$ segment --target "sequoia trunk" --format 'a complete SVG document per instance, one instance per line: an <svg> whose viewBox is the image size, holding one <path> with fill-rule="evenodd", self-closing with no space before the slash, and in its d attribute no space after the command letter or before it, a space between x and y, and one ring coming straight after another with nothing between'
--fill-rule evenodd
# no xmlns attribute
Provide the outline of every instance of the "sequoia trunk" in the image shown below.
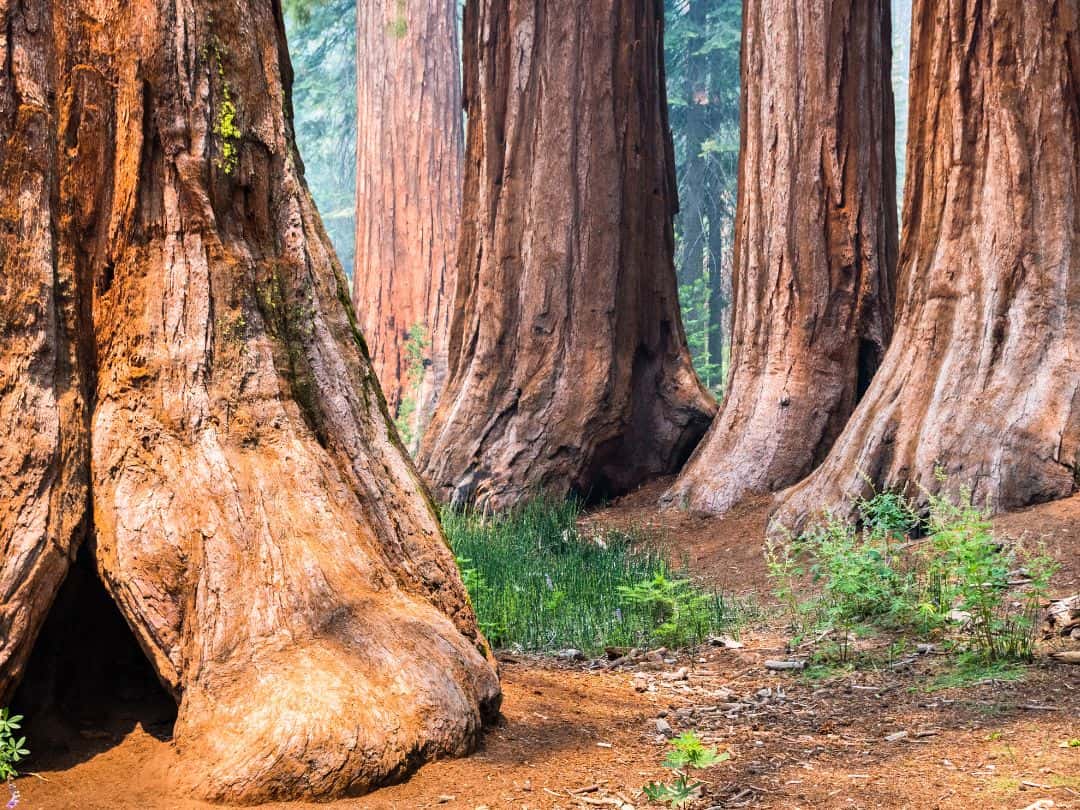
<svg viewBox="0 0 1080 810"><path fill-rule="evenodd" d="M712 371L707 384L715 390L724 384L723 372L725 367L724 351L727 334L725 324L728 305L725 289L729 284L725 278L726 272L724 259L725 213L722 197L723 192L717 177L718 171L714 170L710 178L709 195L710 200L708 249L709 263L708 331L707 335L708 355Z"/></svg>
<svg viewBox="0 0 1080 810"><path fill-rule="evenodd" d="M456 0L372 0L357 3L358 111L357 229L354 298L358 318L389 405L410 445L418 441L446 379L448 326L453 301L458 225L461 209L461 173L463 144Z"/></svg>
<svg viewBox="0 0 1080 810"><path fill-rule="evenodd" d="M896 243L889 4L883 0L749 0L744 7L740 176L735 245L734 314L731 374L720 417L662 502L699 511L722 513L749 495L774 491L799 480L823 459L867 385L890 339Z"/></svg>
<svg viewBox="0 0 1080 810"><path fill-rule="evenodd" d="M50 67L56 57L45 3L15 4L0 2L0 57L7 68L0 73L0 275L0 423L5 435L0 450L0 703L8 696L23 674L26 661L52 601L82 540L89 481L89 435L87 401L86 314L78 276L81 271L78 233L70 216L77 200L58 200L59 180L55 97L57 86Z"/></svg>
<svg viewBox="0 0 1080 810"><path fill-rule="evenodd" d="M469 121L464 212L456 304L451 330L449 381L421 447L420 463L439 495L456 501L479 500L495 507L512 505L534 492L604 494L626 491L648 477L678 469L706 428L714 406L693 373L680 318L673 259L674 166L666 113L663 67L662 4L654 0L613 0L603 3L469 0L465 15L466 103Z"/></svg>
<svg viewBox="0 0 1080 810"><path fill-rule="evenodd" d="M12 223L0 243L6 268L0 304L4 316L4 421L26 435L26 458L3 492L3 577L31 577L4 607L9 627L0 676L10 686L72 549L90 478L94 525L90 538L100 575L180 708L175 730L177 778L208 799L246 801L359 792L408 772L425 759L467 751L500 698L497 679L430 501L397 439L355 323L346 285L300 173L288 112L290 75L279 3L205 0L28 0L12 8L1 2L15 86L5 86L3 181ZM89 461L86 414L93 439Z"/></svg>
<svg viewBox="0 0 1080 810"><path fill-rule="evenodd" d="M909 135L897 335L875 380L825 463L810 478L785 494L780 520L797 526L816 510L831 507L845 512L870 487L904 487L920 502L941 487L938 468L1002 511L1076 492L1080 463L1080 0L1033 4L1017 0L952 0L946 3L916 0L914 12Z"/></svg>
<svg viewBox="0 0 1080 810"><path fill-rule="evenodd" d="M686 82L683 91L685 98L685 169L681 184L678 218L680 235L678 281L680 285L691 285L703 276L707 252L706 239L706 188L707 182L706 161L703 156L703 144L710 137L709 124L711 96L708 81L708 58L699 52L702 48L689 45L685 66ZM689 23L695 31L704 31L706 22L706 0L689 0L687 11Z"/></svg>

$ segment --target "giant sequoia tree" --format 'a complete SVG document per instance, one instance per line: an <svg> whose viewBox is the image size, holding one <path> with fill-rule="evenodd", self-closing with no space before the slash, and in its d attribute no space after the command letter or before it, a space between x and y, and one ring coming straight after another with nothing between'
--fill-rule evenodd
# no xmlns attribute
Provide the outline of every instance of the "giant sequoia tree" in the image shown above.
<svg viewBox="0 0 1080 810"><path fill-rule="evenodd" d="M1001 510L1070 495L1080 479L1080 101L1080 1L1039 2L977 0L915 0L905 218L895 339L875 380L824 465L785 496L780 520L796 525L820 507L846 508L869 487L907 487L918 500L941 486L934 472L938 466Z"/></svg>
<svg viewBox="0 0 1080 810"><path fill-rule="evenodd" d="M469 119L463 225L455 313L451 325L449 381L421 447L420 464L440 495L455 500L476 499L502 507L541 489L560 495L573 491L595 494L624 491L649 476L678 469L707 426L714 407L692 371L678 310L671 218L676 205L671 142L667 125L663 65L662 4L653 0L614 0L605 4L558 0L541 4L516 0L469 0L465 15L465 101Z"/></svg>
<svg viewBox="0 0 1080 810"><path fill-rule="evenodd" d="M417 438L431 415L446 376L447 333L453 296L455 262L461 202L462 118L460 106L460 76L455 0L372 0L357 3L357 225L354 299L362 331L370 344L373 362L391 410L408 436Z"/></svg>
<svg viewBox="0 0 1080 810"><path fill-rule="evenodd" d="M891 329L896 242L889 4L883 0L748 0L743 11L742 132L739 199L736 220L732 370L722 413L665 499L665 504L722 513L749 494L771 492L798 481L823 459L867 385L888 344Z"/></svg>
<svg viewBox="0 0 1080 810"><path fill-rule="evenodd" d="M7 438L0 454L0 687L6 695L18 677L76 545L90 543L100 575L180 709L174 737L191 789L210 798L244 800L360 791L406 772L427 758L466 751L499 698L498 683L435 514L391 426L352 314L346 286L298 169L289 116L290 73L278 1L28 0L0 6L4 70L0 78L0 331L0 409Z"/></svg>

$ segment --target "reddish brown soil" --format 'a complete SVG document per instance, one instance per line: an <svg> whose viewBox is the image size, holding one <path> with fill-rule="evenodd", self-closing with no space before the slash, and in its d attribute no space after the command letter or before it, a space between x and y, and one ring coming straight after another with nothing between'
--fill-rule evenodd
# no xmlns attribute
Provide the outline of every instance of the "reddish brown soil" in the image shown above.
<svg viewBox="0 0 1080 810"><path fill-rule="evenodd" d="M589 513L582 521L587 526L603 526L627 530L632 529L644 531L662 538L675 561L685 560L692 573L726 591L740 594L752 592L763 593L769 588L763 559L763 542L773 504L769 496L751 499L737 506L720 519L676 509L658 512L657 505L660 496L674 480L667 477L647 485L601 509Z"/></svg>
<svg viewBox="0 0 1080 810"><path fill-rule="evenodd" d="M685 558L693 574L709 581L722 589L736 593L752 592L763 594L770 589L763 558L764 535L775 502L768 496L749 499L719 519L679 510L657 511L658 498L672 482L669 478L654 482L586 516L583 521L584 525L643 530L661 536L676 558ZM994 521L995 527L1003 536L1019 541L1029 550L1045 549L1062 567L1054 578L1054 589L1062 595L1080 590L1080 498L1080 493L1070 498L998 516Z"/></svg>
<svg viewBox="0 0 1080 810"><path fill-rule="evenodd" d="M926 692L945 660L933 654L816 684L798 675L769 673L763 660L783 656L783 638L766 631L745 637L743 650L711 648L677 662L610 671L601 663L564 664L542 659L504 659L504 723L487 734L481 751L468 759L430 764L404 784L386 788L371 796L323 805L272 805L281 808L447 808L460 810L616 807L621 798L642 809L641 784L662 777L663 739L657 736L656 720L662 713L676 732L693 728L733 757L705 773L706 794L694 807L829 808L996 808L1018 810L1046 798L1057 808L1080 808L1080 749L1066 744L1080 736L1080 666L1044 665L1033 668L1023 683L989 682L963 689ZM168 792L164 773L172 761L166 726L135 725L127 723L88 729L71 741L67 752L37 750L27 766L40 774L19 779L25 807L102 810L192 810L208 806ZM755 503L718 522L676 512L657 515L644 491L586 518L593 525L632 525L661 531L685 554L696 571L707 572L726 590L766 592L760 542L769 504ZM1026 530L1032 539L1041 538L1064 565L1058 590L1076 585L1080 539L1080 498L999 518L998 529L1012 536ZM685 681L670 677L683 665L691 669ZM572 797L567 791L596 788Z"/></svg>
<svg viewBox="0 0 1080 810"><path fill-rule="evenodd" d="M1000 516L995 520L995 528L1005 536L1020 541L1027 547L1033 549L1044 546L1047 552L1061 564L1061 568L1055 576L1055 587L1061 594L1077 592L1080 588L1080 494L1070 498L1037 506Z"/></svg>
<svg viewBox="0 0 1080 810"><path fill-rule="evenodd" d="M676 731L694 729L732 754L732 760L705 773L707 796L698 806L913 808L1021 808L1040 798L1052 798L1058 808L1080 807L1080 749L1060 746L1080 734L1080 666L1033 670L1024 684L992 683L969 689L926 694L917 688L927 683L939 662L921 659L902 672L859 673L824 687L790 675L769 675L761 666L762 657L776 654L776 641L750 638L747 650L710 650L684 683L647 673L657 692L635 692L631 673L559 667L548 661L521 661L504 665L505 723L488 734L482 750L471 758L428 765L409 781L364 798L334 802L332 808L526 808L575 808L589 805L569 799L565 791L600 786L585 797L600 800L621 795L642 807L638 789L646 780L662 777L663 743L657 740L655 720L662 711ZM190 810L207 806L164 791L161 773L170 756L169 745L139 727L119 740L88 741L77 763L60 771L43 762L41 778L25 777L20 782L26 808ZM724 702L727 688L745 703ZM906 730L907 738L889 742L885 737ZM768 699L757 696L763 688L773 690Z"/></svg>

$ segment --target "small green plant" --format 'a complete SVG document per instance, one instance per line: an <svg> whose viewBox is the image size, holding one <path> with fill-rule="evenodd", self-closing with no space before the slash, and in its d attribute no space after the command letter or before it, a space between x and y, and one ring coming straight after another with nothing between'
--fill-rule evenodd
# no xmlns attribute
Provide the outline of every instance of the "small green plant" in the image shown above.
<svg viewBox="0 0 1080 810"><path fill-rule="evenodd" d="M961 487L950 495L944 473L938 472L939 493L926 493L926 516L920 519L913 503L898 493L884 492L857 503L858 519L844 520L830 514L799 537L768 542L765 556L776 593L788 610L798 639L811 632L826 643L815 658L822 663L845 663L853 659L852 637L877 627L925 636L955 635L958 648L972 653L985 663L1030 661L1035 648L1040 602L1045 598L1056 564L1043 554L1033 555L994 536L988 510L973 503L971 490ZM804 575L810 573L815 589L806 595Z"/></svg>
<svg viewBox="0 0 1080 810"><path fill-rule="evenodd" d="M785 536L781 539L770 534L765 543L765 556L768 573L774 587L773 591L787 612L791 628L798 638L805 630L807 608L811 605L800 598L800 583L805 574L805 568L799 558L800 551L797 542L787 532L780 532Z"/></svg>
<svg viewBox="0 0 1080 810"><path fill-rule="evenodd" d="M883 538L888 541L901 541L919 527L919 519L910 502L897 492L887 491L875 494L871 499L860 498L857 504L861 524L865 532L873 536Z"/></svg>
<svg viewBox="0 0 1080 810"><path fill-rule="evenodd" d="M719 753L715 746L706 746L696 733L687 731L673 739L663 765L673 772L674 778L669 782L650 782L643 787L642 791L651 803L668 804L673 807L681 807L696 799L705 783L691 779L688 769L705 769L729 760L731 754L727 752Z"/></svg>
<svg viewBox="0 0 1080 810"><path fill-rule="evenodd" d="M13 780L19 775L14 766L30 753L25 747L26 738L17 734L21 728L22 715L11 715L7 708L2 708L0 712L0 779L8 784L11 795L7 808L13 808L18 805L20 797Z"/></svg>
<svg viewBox="0 0 1080 810"><path fill-rule="evenodd" d="M832 632L837 648L837 661L850 661L852 635L858 623L884 619L900 609L905 588L900 573L894 565L886 534L869 531L858 531L853 525L831 518L825 525L803 538L802 545L813 560L809 570L823 591L819 617Z"/></svg>
<svg viewBox="0 0 1080 810"><path fill-rule="evenodd" d="M1080 738L1072 738L1067 741L1067 747L1072 748L1080 748Z"/></svg>
<svg viewBox="0 0 1080 810"><path fill-rule="evenodd" d="M630 605L637 608L642 621L640 638L643 643L655 641L666 646L677 648L702 641L707 634L710 622L709 595L695 588L689 579L671 579L665 566L661 566L648 580L618 587L618 593Z"/></svg>
<svg viewBox="0 0 1080 810"><path fill-rule="evenodd" d="M682 807L697 798L700 788L704 787L704 783L692 780L686 774L680 773L670 783L650 782L643 786L642 790L649 802L656 804L669 804L673 807Z"/></svg>
<svg viewBox="0 0 1080 810"><path fill-rule="evenodd" d="M970 615L969 627L970 647L988 661L1031 661L1038 631L1038 612L1058 565L1045 555L1027 555L1018 547L1007 545L994 536L988 510L973 503L970 490L963 486L954 499L942 494L929 496L928 541L923 548L924 583L923 615L949 615L954 609ZM1019 598L1014 597L1010 581L1014 572L1024 572L1028 582ZM946 483L939 471L939 481Z"/></svg>
<svg viewBox="0 0 1080 810"><path fill-rule="evenodd" d="M924 691L933 692L949 689L963 688L990 682L1014 682L1021 681L1026 677L1027 669L1022 663L1007 660L989 661L977 652L964 652L957 655L949 667L926 686Z"/></svg>
<svg viewBox="0 0 1080 810"><path fill-rule="evenodd" d="M682 770L686 768L705 769L730 759L730 753L718 753L716 746L705 746L700 737L694 732L688 730L672 740L671 746L663 766L673 770Z"/></svg>

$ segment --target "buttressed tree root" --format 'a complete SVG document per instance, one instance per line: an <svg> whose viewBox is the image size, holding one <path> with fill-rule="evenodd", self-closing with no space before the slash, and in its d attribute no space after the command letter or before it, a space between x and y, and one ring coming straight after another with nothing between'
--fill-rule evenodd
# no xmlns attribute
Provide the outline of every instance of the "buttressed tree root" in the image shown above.
<svg viewBox="0 0 1080 810"><path fill-rule="evenodd" d="M0 5L5 71L0 78L0 217L0 329L4 334L0 410L10 435L0 455L0 588L0 688L10 693L77 546L90 541L100 574L164 683L178 701L176 778L207 799L241 802L357 793L405 774L430 757L468 752L500 704L499 682L430 500L394 433L352 313L346 284L304 183L291 131L290 74L279 2L212 0L30 0Z"/></svg>
<svg viewBox="0 0 1080 810"><path fill-rule="evenodd" d="M467 139L463 220L455 309L450 328L448 381L421 445L418 463L438 496L453 502L475 501L496 509L516 505L542 491L558 497L570 494L598 497L626 492L651 477L677 471L706 430L716 407L694 374L679 311L671 217L677 203L664 77L662 8L652 0L617 0L607 3L472 0L466 5L464 32L465 97L470 125Z"/></svg>
<svg viewBox="0 0 1080 810"><path fill-rule="evenodd" d="M1038 3L962 0L947 4L917 0L914 10L910 135L908 144L904 239L901 250L898 317L894 340L873 383L825 462L807 479L785 493L775 522L796 529L821 508L850 513L857 498L871 488L904 488L920 503L942 486L934 471L941 467L953 483L971 486L974 497L1000 511L1072 495L1080 481L1080 28L1080 2Z"/></svg>
<svg viewBox="0 0 1080 810"><path fill-rule="evenodd" d="M823 460L879 365L891 337L897 248L889 3L877 0L748 0L744 9L742 140L735 242L732 365L727 394L711 430L662 501L663 506L720 514L749 496L773 493L800 480Z"/></svg>

